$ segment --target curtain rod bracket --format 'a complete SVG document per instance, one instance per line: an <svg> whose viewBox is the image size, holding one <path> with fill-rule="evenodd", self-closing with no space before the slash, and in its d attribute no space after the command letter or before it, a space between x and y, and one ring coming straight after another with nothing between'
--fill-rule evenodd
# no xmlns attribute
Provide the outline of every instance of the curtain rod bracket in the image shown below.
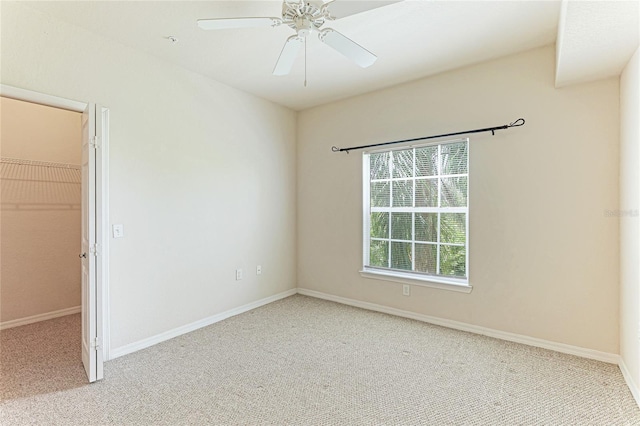
<svg viewBox="0 0 640 426"><path fill-rule="evenodd" d="M388 142L358 146L346 148L339 148L333 145L330 149L334 152L345 152L348 154L350 150L361 149L408 142L418 141L443 137L454 136L466 134L486 132L490 131L494 136L496 130L503 130L512 127L519 127L525 124L525 118L520 118L507 125L505 125L487 128L470 130L458 132L436 135Z"/></svg>

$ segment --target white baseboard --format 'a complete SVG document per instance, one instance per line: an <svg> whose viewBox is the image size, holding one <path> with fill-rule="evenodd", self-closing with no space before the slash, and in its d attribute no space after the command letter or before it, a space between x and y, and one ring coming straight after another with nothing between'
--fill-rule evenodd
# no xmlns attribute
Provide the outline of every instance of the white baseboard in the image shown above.
<svg viewBox="0 0 640 426"><path fill-rule="evenodd" d="M141 350L162 342L213 324L228 318L254 309L276 301L293 295L297 293L297 289L294 288L260 300L235 308L197 321L162 333L139 341L116 348L109 351L110 360Z"/></svg>
<svg viewBox="0 0 640 426"><path fill-rule="evenodd" d="M624 361L624 360L621 356L618 364L624 378L638 406L640 406L640 388L634 380L628 370Z"/></svg>
<svg viewBox="0 0 640 426"><path fill-rule="evenodd" d="M411 312L375 304L328 294L308 289L298 288L298 293L304 295L332 301L343 304L421 321L454 329L487 336L499 339L533 346L582 357L614 364L619 364L619 355L545 340L470 324Z"/></svg>
<svg viewBox="0 0 640 426"><path fill-rule="evenodd" d="M81 306L76 306L74 307L68 308L51 312L40 314L18 319L7 321L0 323L0 330L2 330L43 321L52 319L81 312Z"/></svg>

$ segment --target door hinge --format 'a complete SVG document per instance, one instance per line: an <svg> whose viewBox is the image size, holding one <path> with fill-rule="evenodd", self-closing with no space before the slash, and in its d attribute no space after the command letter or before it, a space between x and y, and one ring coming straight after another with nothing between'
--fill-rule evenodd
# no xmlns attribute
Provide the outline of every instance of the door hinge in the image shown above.
<svg viewBox="0 0 640 426"><path fill-rule="evenodd" d="M90 246L90 253L94 255L94 256L98 256L99 254L99 244L95 243Z"/></svg>
<svg viewBox="0 0 640 426"><path fill-rule="evenodd" d="M91 348L94 350L98 350L100 347L100 341L98 337L97 337L91 340Z"/></svg>
<svg viewBox="0 0 640 426"><path fill-rule="evenodd" d="M101 148L100 147L100 137L98 136L93 136L91 137L89 142L91 147L95 149Z"/></svg>

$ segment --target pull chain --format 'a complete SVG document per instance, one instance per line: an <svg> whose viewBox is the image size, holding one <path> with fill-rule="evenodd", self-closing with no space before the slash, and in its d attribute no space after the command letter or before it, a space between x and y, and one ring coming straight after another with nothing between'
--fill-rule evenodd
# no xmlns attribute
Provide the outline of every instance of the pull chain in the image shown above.
<svg viewBox="0 0 640 426"><path fill-rule="evenodd" d="M304 86L306 89L307 85L307 37L304 37L304 43L305 41L304 48Z"/></svg>

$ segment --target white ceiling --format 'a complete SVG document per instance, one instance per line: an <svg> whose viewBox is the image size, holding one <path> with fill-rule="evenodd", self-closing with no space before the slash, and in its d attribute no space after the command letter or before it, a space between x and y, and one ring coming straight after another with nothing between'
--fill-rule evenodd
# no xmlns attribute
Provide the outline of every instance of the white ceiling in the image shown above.
<svg viewBox="0 0 640 426"><path fill-rule="evenodd" d="M559 24L570 34L563 38L559 73L568 81L575 79L581 68L573 66L592 54L589 42L589 27L574 21L582 19L580 8L568 7L561 20L561 0L535 1L467 1L407 0L324 24L341 32L377 55L378 62L363 70L313 37L309 37L306 69L308 85L304 87L304 53L300 54L289 76L273 76L272 71L286 38L294 33L287 27L203 31L197 27L196 20L210 18L264 16L280 17L282 2L277 1L120 1L28 2L29 6L81 27L232 86L296 110L302 109L533 48L555 42ZM630 57L628 46L610 58L594 61L588 65L620 71L620 63ZM627 8L611 12L606 29L616 22L619 13L629 13ZM166 36L176 36L180 41L172 44ZM609 38L607 31L601 31L599 37ZM603 7L612 2L602 0ZM622 38L633 37L625 33Z"/></svg>

